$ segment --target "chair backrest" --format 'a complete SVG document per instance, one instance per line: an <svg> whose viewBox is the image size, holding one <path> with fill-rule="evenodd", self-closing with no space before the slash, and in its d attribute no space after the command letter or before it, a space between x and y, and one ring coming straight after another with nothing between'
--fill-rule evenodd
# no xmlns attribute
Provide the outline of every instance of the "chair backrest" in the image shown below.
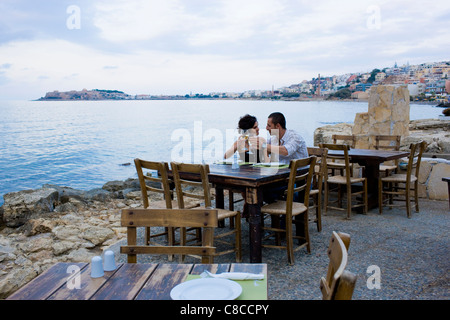
<svg viewBox="0 0 450 320"><path fill-rule="evenodd" d="M356 136L354 135L340 135L336 134L332 135L333 144L343 144L348 145L352 148L355 148L356 142ZM338 143L338 141L343 141L340 143Z"/></svg>
<svg viewBox="0 0 450 320"><path fill-rule="evenodd" d="M287 194L286 203L286 212L287 216L285 220L290 221L288 216L292 215L292 210L294 195L296 192L300 192L304 191L304 197L303 202L306 207L308 207L309 201L309 194L311 187L312 178L314 174L314 169L316 161L316 156L312 156L307 158L301 159L295 159L290 161L290 174L288 180L288 187L285 193ZM303 167L306 167L309 166L308 170L305 174L304 170L297 170Z"/></svg>
<svg viewBox="0 0 450 320"><path fill-rule="evenodd" d="M204 207L211 207L211 197L210 186L208 177L209 171L209 165L205 164L188 164L175 162L171 162L171 167L176 190L178 204L179 208L184 208L185 204L184 197L192 198L204 201ZM201 189L201 193L192 193L189 187L192 189L192 187ZM183 178L181 178L181 173L183 173Z"/></svg>
<svg viewBox="0 0 450 320"><path fill-rule="evenodd" d="M128 255L128 263L137 263L137 254L176 254L185 255L192 254L202 256L202 263L212 263L215 252L215 248L213 243L214 235L214 230L218 225L218 213L217 209L124 209L121 213L121 226L127 228L127 245L120 248L120 252ZM151 246L147 245L143 246L137 245L137 227L173 227L186 228L191 227L203 229L201 246L189 245L191 246L163 246L159 245Z"/></svg>
<svg viewBox="0 0 450 320"><path fill-rule="evenodd" d="M318 189L320 193L321 192L323 179L327 176L327 158L328 150L329 149L325 148L307 147L308 152L308 156L316 156L316 163L313 180L313 188ZM318 165L318 169L317 171L317 167Z"/></svg>
<svg viewBox="0 0 450 320"><path fill-rule="evenodd" d="M350 243L350 235L343 233L337 233L333 231L330 241L327 253L329 257L329 264L326 278L322 277L320 281L320 287L322 294L323 300L351 300L356 282L356 275L344 269L347 267L348 255L348 250Z"/></svg>
<svg viewBox="0 0 450 320"><path fill-rule="evenodd" d="M401 140L401 136L397 135L376 135L375 138L375 146L374 146L376 150L393 150L398 151L400 148Z"/></svg>
<svg viewBox="0 0 450 320"><path fill-rule="evenodd" d="M351 147L349 145L339 144L319 144L320 148L325 148L329 150L340 150L344 152L342 154L338 154L332 155L329 151L326 157L332 161L341 160L339 161L344 161L345 167L345 176L347 177L348 183L349 183L351 175L350 160L348 153L349 148Z"/></svg>
<svg viewBox="0 0 450 320"><path fill-rule="evenodd" d="M417 143L412 143L410 146L410 155L408 156L407 175L407 181L411 180L411 175L413 174L417 177L419 176L419 172L420 168L421 158L426 146L426 142L425 141L421 141ZM415 169L414 173L413 169Z"/></svg>
<svg viewBox="0 0 450 320"><path fill-rule="evenodd" d="M149 208L149 192L154 192L158 193L163 194L166 202L166 208L171 209L172 207L172 192L170 186L170 181L167 174L168 168L168 164L164 162L157 162L147 161L136 158L134 161L140 185L142 197L143 204L144 208ZM156 176L151 175L150 170L153 172L158 171Z"/></svg>

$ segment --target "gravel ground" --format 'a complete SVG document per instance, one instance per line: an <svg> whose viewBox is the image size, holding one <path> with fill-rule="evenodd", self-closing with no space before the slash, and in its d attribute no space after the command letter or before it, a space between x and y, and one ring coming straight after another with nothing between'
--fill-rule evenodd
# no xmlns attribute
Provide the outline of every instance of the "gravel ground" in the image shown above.
<svg viewBox="0 0 450 320"><path fill-rule="evenodd" d="M366 215L352 213L352 220L345 220L343 212L330 211L322 219L322 231L318 232L315 224L310 222L311 254L307 254L306 249L301 249L295 253L295 264L291 266L287 262L286 251L263 248L263 262L268 264L268 299L279 300L321 300L321 293L319 287L319 279L327 274L328 263L327 250L332 231L346 232L351 235L351 240L347 269L357 275L357 281L352 300L446 300L450 298L449 205L448 201L436 201L420 199L420 214L412 210L412 219L407 219L405 208L385 209L382 216L378 214L378 209L373 209ZM248 223L242 218L243 262L249 262L248 237ZM375 273L368 271L369 266L378 266L381 272L380 288L369 289L368 283L372 283L371 276ZM164 256L148 256L142 255L137 262L168 262ZM234 255L230 254L216 258L214 263L227 263L234 262ZM126 262L126 256L116 253L120 262ZM117 252L121 243L115 245L113 249ZM186 263L198 262L197 259Z"/></svg>

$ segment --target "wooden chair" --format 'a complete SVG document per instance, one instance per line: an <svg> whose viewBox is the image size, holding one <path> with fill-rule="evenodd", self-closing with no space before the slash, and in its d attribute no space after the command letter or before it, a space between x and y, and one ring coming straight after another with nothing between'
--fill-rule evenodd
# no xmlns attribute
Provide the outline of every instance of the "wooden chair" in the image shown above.
<svg viewBox="0 0 450 320"><path fill-rule="evenodd" d="M379 181L379 213L382 214L382 208L385 200L390 202L386 205L390 207L396 206L392 201L406 201L407 218L411 218L411 213L410 194L412 190L414 192L415 210L419 213L418 192L418 177L420 168L421 158L426 146L426 142L422 141L421 142L410 145L410 154L408 157L408 162L406 174L393 174L389 176L380 178ZM388 196L386 200L383 199L384 194ZM401 198L394 198L394 196L401 196Z"/></svg>
<svg viewBox="0 0 450 320"><path fill-rule="evenodd" d="M120 253L127 254L128 263L137 263L137 254L166 254L170 256L176 254L183 255L194 254L202 257L202 263L213 263L213 259L216 249L214 246L214 228L218 226L217 210L211 209L124 209L121 213L121 226L127 228L127 246L120 246ZM170 245L166 246L158 245L147 245L141 246L137 245L137 227L151 227L182 228L193 227L202 229L202 243L198 246L186 246Z"/></svg>
<svg viewBox="0 0 450 320"><path fill-rule="evenodd" d="M147 161L137 158L134 161L140 185L142 202L144 208L161 209L170 209L178 207L177 200L173 200L173 192L170 185L172 182L168 177L168 164L165 162L157 162ZM147 245L151 239L165 235L170 238L169 241L173 245L174 232L172 229L168 229L163 232L152 234L150 228L146 228L145 237ZM150 201L150 192L164 195L163 196L163 200ZM184 208L187 209L200 206L200 202L191 202L186 204ZM152 176L152 172L157 173Z"/></svg>
<svg viewBox="0 0 450 320"><path fill-rule="evenodd" d="M310 220L316 222L318 232L321 232L322 228L321 216L322 214L322 198L324 179L328 178L327 177L327 159L328 149L307 147L309 156L315 156L317 157L312 184L312 188L310 191L310 197L313 201L313 205L309 206L309 210L315 209L315 218Z"/></svg>
<svg viewBox="0 0 450 320"><path fill-rule="evenodd" d="M286 245L282 246L279 242L274 245L262 244L263 247L283 249L287 251L288 262L294 265L294 252L306 246L308 254L311 252L310 243L308 221L308 209L310 189L316 161L316 157L313 156L308 158L296 160L291 160L290 165L290 175L288 181L288 187L286 191L286 201L280 200L270 204L264 205L261 209L262 214L270 214L273 220L278 221L281 216L285 216L285 228L281 228L278 223L271 227L265 227L263 228L276 234L285 233L286 237ZM293 201L295 192L304 192L304 196L303 203ZM298 238L306 241L294 250L293 243L293 238ZM294 236L293 231L293 224L295 224L297 234L300 231L298 226L302 224L304 234L300 236ZM309 166L308 172L299 174L298 168Z"/></svg>
<svg viewBox="0 0 450 320"><path fill-rule="evenodd" d="M326 278L322 277L320 281L320 287L323 300L351 300L357 279L356 275L344 269L347 267L348 255L348 250L350 243L350 235L343 233L337 233L333 231L327 253L329 257L329 264Z"/></svg>
<svg viewBox="0 0 450 320"><path fill-rule="evenodd" d="M177 196L178 204L178 208L184 208L186 198L193 198L203 201L203 208L211 208L212 206L210 185L208 177L209 171L209 166L202 164L188 164L175 162L171 162L171 167L173 174ZM218 212L218 218L219 222L232 217L234 224L234 228L228 232L224 232L214 237L217 242L223 242L230 245L230 243L220 240L226 237L233 234L235 235L235 242L232 249L220 252L216 252L216 255L221 255L235 252L237 262L241 262L241 215L239 211L233 211L217 208ZM199 192L195 193L187 189L190 187L196 187ZM182 246L186 240L185 235L181 235ZM180 176L183 172L183 177Z"/></svg>
<svg viewBox="0 0 450 320"><path fill-rule="evenodd" d="M325 180L325 197L324 202L325 212L327 212L329 208L340 210L345 210L342 206L342 193L341 186L346 186L347 198L347 205L346 209L347 213L347 219L351 219L351 209L357 207L364 206L364 213L367 213L368 209L367 190L367 179L363 177L361 178L352 177L350 173L350 164L348 152L349 146L345 145L325 144L320 144L320 148L328 148L328 150L339 150L343 151L343 155L332 155L328 154L329 159L343 160L345 165L345 175L328 176ZM337 200L339 207L329 206L329 184L335 184L339 186L338 193L338 198ZM364 203L352 205L352 197L360 194L362 194ZM363 183L362 184L362 190L352 192L352 185Z"/></svg>
<svg viewBox="0 0 450 320"><path fill-rule="evenodd" d="M355 148L356 142L356 136L354 135L341 135L335 134L333 135L332 136L333 144L343 144L348 145L352 148ZM340 141L342 142L339 142Z"/></svg>
<svg viewBox="0 0 450 320"><path fill-rule="evenodd" d="M397 151L400 150L401 136L395 135L375 135L375 150L393 150ZM398 163L399 159L395 159L392 164L386 163L381 164L379 171L385 173L385 176L389 176L393 170L397 174Z"/></svg>
<svg viewBox="0 0 450 320"><path fill-rule="evenodd" d="M333 135L332 136L333 144L342 144L347 145L351 148L355 148L356 142L356 136L354 135L341 135L335 134ZM331 170L331 175L335 175L337 170L339 170L341 176L342 175L344 174L345 167L345 164L340 161L333 159L329 159L328 162L328 169ZM352 177L353 175L353 168L354 166L352 162L350 165L350 173Z"/></svg>

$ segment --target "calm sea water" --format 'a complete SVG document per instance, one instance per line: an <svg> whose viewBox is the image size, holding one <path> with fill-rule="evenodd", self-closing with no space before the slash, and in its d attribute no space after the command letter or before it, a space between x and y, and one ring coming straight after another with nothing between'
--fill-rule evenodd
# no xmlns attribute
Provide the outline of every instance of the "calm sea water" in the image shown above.
<svg viewBox="0 0 450 320"><path fill-rule="evenodd" d="M248 112L258 118L262 135L266 136L265 128L267 117L271 112L278 111L285 114L288 128L297 130L304 138L308 145L313 145L313 134L316 127L343 122L353 123L356 113L367 111L368 104L364 102L312 102L209 100L184 101L92 101L72 102L26 101L0 102L0 205L3 204L3 195L9 192L38 188L47 183L87 190L100 187L107 181L125 179L136 176L133 159L137 157L152 161L190 160L207 162L220 158L233 141L233 132L240 117ZM411 105L410 119L437 118L443 109L425 105Z"/></svg>

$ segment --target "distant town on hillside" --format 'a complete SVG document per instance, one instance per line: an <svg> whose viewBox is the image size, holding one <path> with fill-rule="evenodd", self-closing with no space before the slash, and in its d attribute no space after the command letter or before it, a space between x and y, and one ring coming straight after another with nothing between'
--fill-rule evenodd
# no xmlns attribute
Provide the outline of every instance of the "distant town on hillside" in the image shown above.
<svg viewBox="0 0 450 320"><path fill-rule="evenodd" d="M285 87L268 90L250 90L242 92L213 92L206 94L200 93L180 95L158 95L146 94L130 95L120 90L103 90L99 89L61 92L57 91L49 92L38 100L46 101L63 100L169 100L192 99L269 99L292 100L327 99L353 99L364 100L368 98L369 89L373 86L382 84L407 85L410 93L411 101L425 101L448 102L450 94L450 60L441 62L425 63L417 65L409 65L397 66L397 62L392 68L374 69L370 72L351 73L331 76L321 76L320 74L315 78Z"/></svg>

